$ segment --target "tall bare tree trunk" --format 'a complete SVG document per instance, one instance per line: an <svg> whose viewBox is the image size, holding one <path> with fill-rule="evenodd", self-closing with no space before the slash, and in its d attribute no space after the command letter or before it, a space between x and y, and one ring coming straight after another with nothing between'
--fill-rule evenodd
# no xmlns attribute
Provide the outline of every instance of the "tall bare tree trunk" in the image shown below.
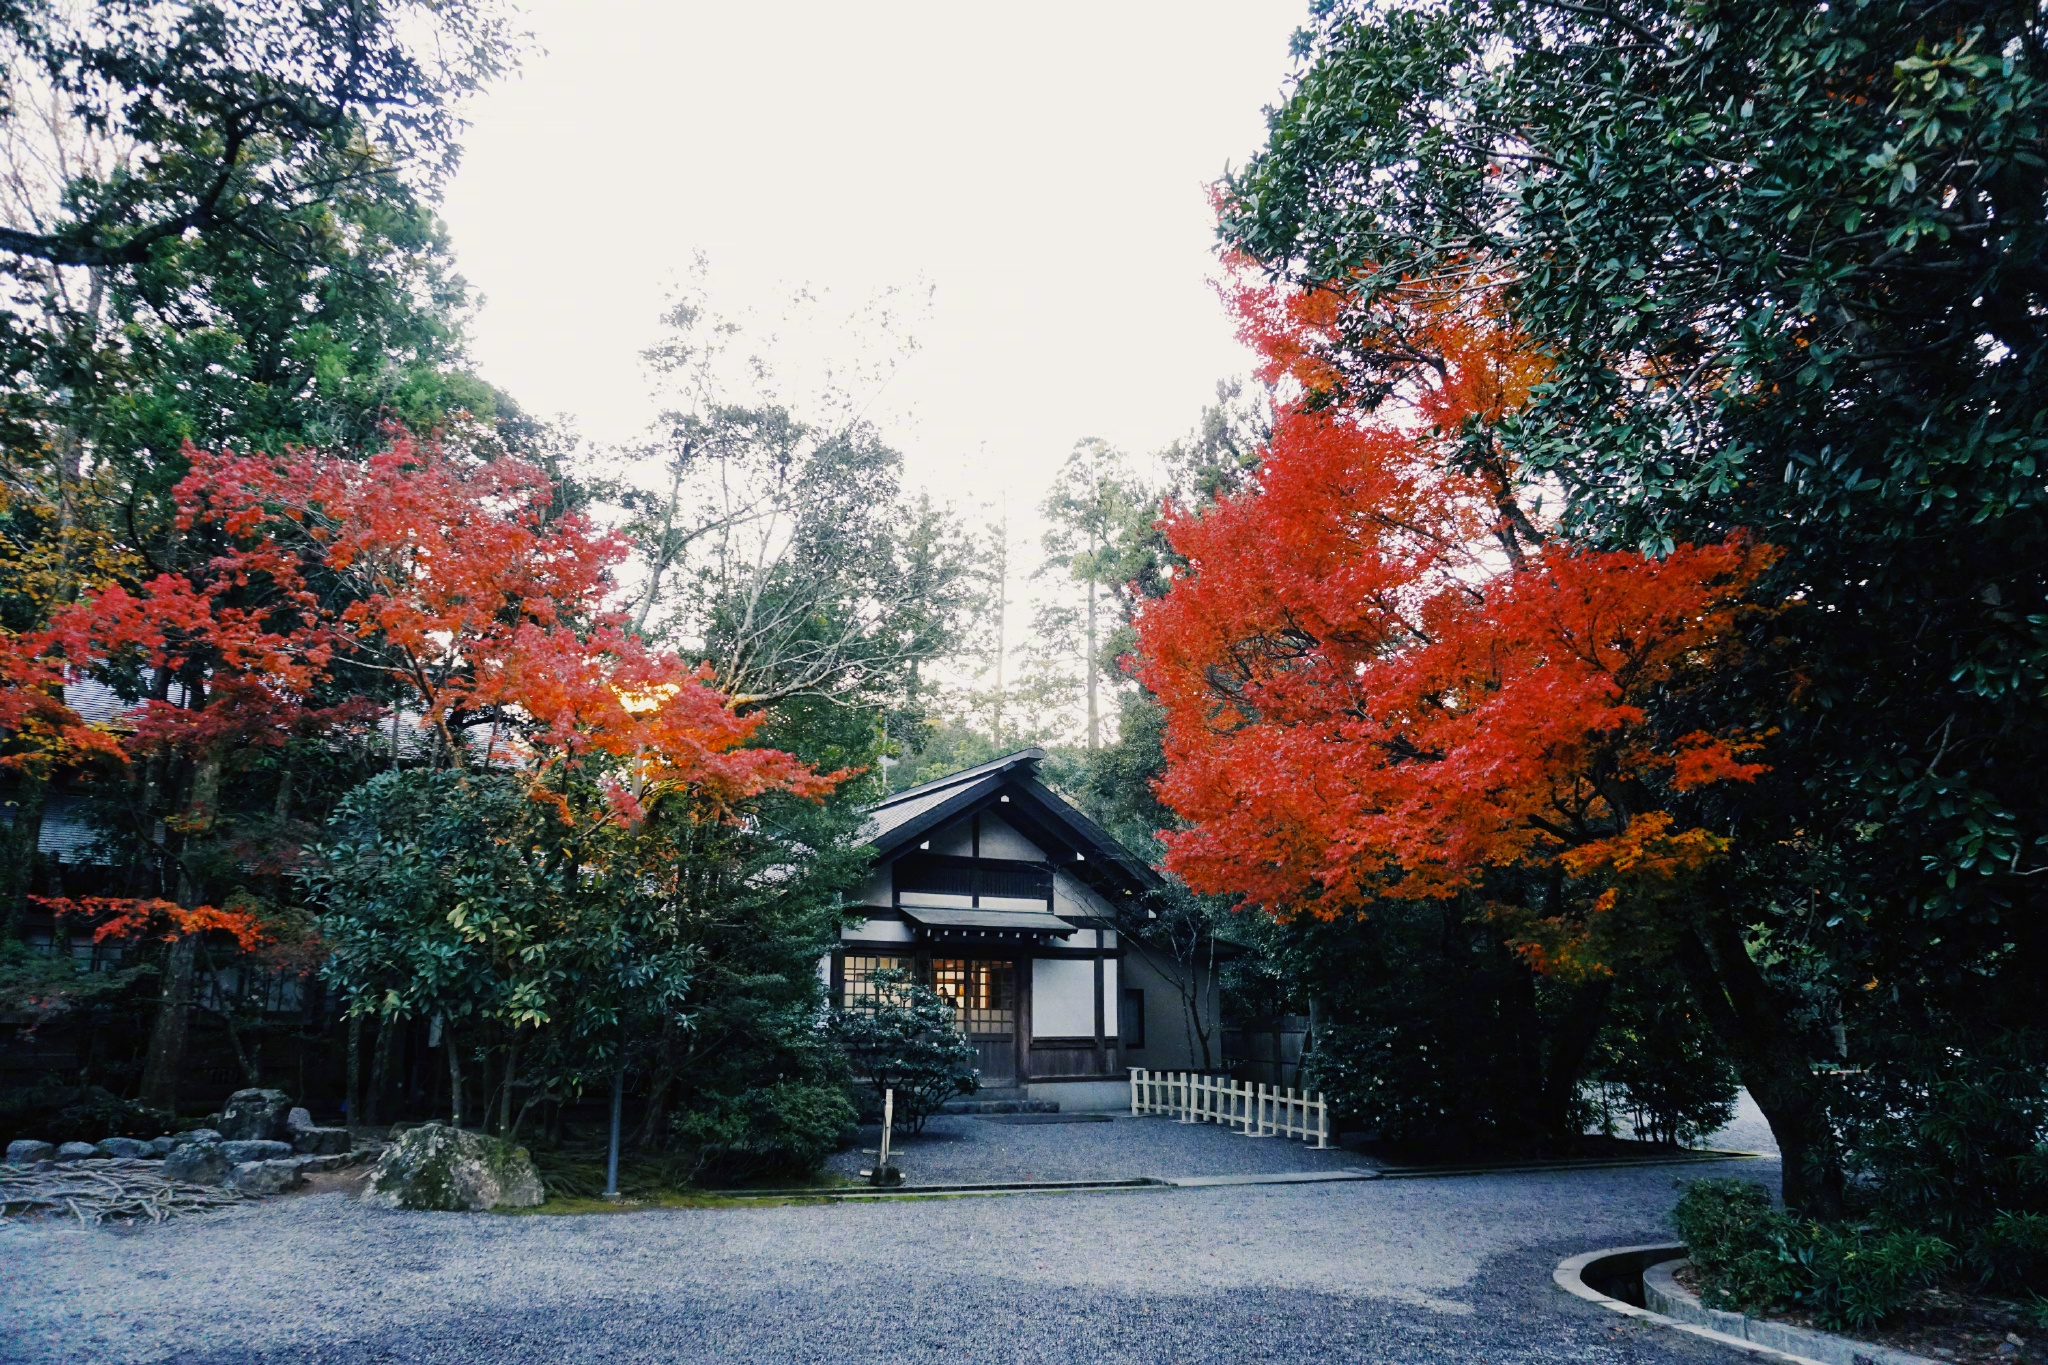
<svg viewBox="0 0 2048 1365"><path fill-rule="evenodd" d="M378 1034L372 1057L369 1085L365 1098L362 1123L366 1126L375 1126L378 1122L379 1109L385 1089L397 1022L389 1016L380 1016L378 1022Z"/></svg>
<svg viewBox="0 0 2048 1365"><path fill-rule="evenodd" d="M1749 956L1739 928L1724 912L1709 912L1695 928L1674 937L1674 957L1694 998L1735 1065L1739 1076L1767 1119L1781 1150L1781 1191L1786 1208L1824 1221L1842 1214L1844 1193L1841 1163L1821 1083L1814 1074L1811 1053L1787 1003Z"/></svg>
<svg viewBox="0 0 2048 1365"><path fill-rule="evenodd" d="M344 1107L346 1124L352 1132L362 1124L361 1095L362 1067L361 1063L362 1043L362 1015L351 1012L348 1019L347 1042L347 1075Z"/></svg>
<svg viewBox="0 0 2048 1365"><path fill-rule="evenodd" d="M498 1128L500 1136L509 1136L512 1130L513 1110L513 1093L517 1075L518 1041L515 1031L507 1045L507 1050Z"/></svg>
<svg viewBox="0 0 2048 1365"><path fill-rule="evenodd" d="M162 992L143 1073L140 1098L144 1104L175 1112L177 1084L188 1037L199 944L196 935L183 935L172 944L166 956ZM193 837L205 834L217 811L223 756L215 750L202 756L195 767L186 820L187 849ZM200 904L203 890L186 865L178 874L178 903L192 909Z"/></svg>
<svg viewBox="0 0 2048 1365"><path fill-rule="evenodd" d="M632 1142L636 1147L645 1148L654 1145L666 1112L668 1096L675 1074L674 1056L677 1032L673 1017L664 1020L649 1099L642 1123Z"/></svg>
<svg viewBox="0 0 2048 1365"><path fill-rule="evenodd" d="M5 849L5 857L0 859L0 940L18 940L39 859L38 852L46 802L46 782L25 772L19 778L13 801L13 820L0 847Z"/></svg>
<svg viewBox="0 0 2048 1365"><path fill-rule="evenodd" d="M140 1095L142 1104L176 1113L176 1081L187 1039L198 946L197 937L186 935L174 941L166 953L160 999L147 1054Z"/></svg>
<svg viewBox="0 0 2048 1365"><path fill-rule="evenodd" d="M1089 752L1096 752L1100 746L1100 730L1098 698L1097 590L1092 578L1087 585L1086 630L1087 657L1086 662L1087 741Z"/></svg>
<svg viewBox="0 0 2048 1365"><path fill-rule="evenodd" d="M462 1127L462 1096L463 1088L460 1058L452 1021L444 1020L442 1034L447 1056L450 1086L451 1127Z"/></svg>

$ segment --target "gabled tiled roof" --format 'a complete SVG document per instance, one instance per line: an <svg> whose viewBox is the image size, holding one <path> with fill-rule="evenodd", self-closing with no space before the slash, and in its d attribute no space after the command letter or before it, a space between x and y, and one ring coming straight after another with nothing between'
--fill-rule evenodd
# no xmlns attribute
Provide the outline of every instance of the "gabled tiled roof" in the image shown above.
<svg viewBox="0 0 2048 1365"><path fill-rule="evenodd" d="M1045 756L1043 749L1031 747L950 775L908 788L887 798L873 807L859 833L860 842L872 844L886 840L891 833L950 803L970 789L985 783L999 782L1003 776L1020 767L1031 769Z"/></svg>
<svg viewBox="0 0 2048 1365"><path fill-rule="evenodd" d="M1004 809L1005 817L1030 839L1037 828L1072 851L1053 860L1102 891L1128 895L1162 885L1159 875L1077 808L1039 781L1035 769L1045 755L1043 749L1029 748L896 794L873 808L858 837L885 858L962 815L1001 799L1015 801Z"/></svg>

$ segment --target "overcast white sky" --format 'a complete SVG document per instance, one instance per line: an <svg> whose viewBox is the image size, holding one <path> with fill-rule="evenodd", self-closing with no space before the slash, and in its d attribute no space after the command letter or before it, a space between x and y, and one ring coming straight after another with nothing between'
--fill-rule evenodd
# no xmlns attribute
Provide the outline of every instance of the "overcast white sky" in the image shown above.
<svg viewBox="0 0 2048 1365"><path fill-rule="evenodd" d="M543 53L473 107L465 164L446 205L462 270L488 299L474 330L482 371L539 414L569 413L594 440L631 440L652 415L637 356L652 336L664 285L706 252L715 304L737 312L809 283L848 303L893 285L930 290L920 346L871 409L908 456L911 480L963 505L1007 493L1014 529L1075 439L1094 434L1145 452L1189 427L1218 379L1249 367L1210 288L1213 232L1205 185L1257 147L1305 0L1093 0L1089 3L796 3L537 0L527 14ZM830 355L841 338L791 340Z"/></svg>

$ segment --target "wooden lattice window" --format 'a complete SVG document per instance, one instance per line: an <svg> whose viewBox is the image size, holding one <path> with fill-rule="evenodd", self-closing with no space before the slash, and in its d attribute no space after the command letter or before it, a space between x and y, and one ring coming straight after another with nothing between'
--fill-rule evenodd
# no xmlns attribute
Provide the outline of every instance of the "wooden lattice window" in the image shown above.
<svg viewBox="0 0 2048 1365"><path fill-rule="evenodd" d="M843 961L841 1004L847 1007L871 1006L879 997L873 978L877 973L888 970L899 971L915 979L916 962L912 957L854 955L848 954Z"/></svg>
<svg viewBox="0 0 2048 1365"><path fill-rule="evenodd" d="M934 959L931 964L931 984L936 991L953 1002L963 1031L969 1035L1007 1035L1015 1032L1016 1011L1014 966L1008 960Z"/></svg>

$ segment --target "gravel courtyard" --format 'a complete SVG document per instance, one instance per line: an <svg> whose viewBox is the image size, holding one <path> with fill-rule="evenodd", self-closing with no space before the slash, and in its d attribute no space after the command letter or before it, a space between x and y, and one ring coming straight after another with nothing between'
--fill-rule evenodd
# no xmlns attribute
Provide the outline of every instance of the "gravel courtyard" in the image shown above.
<svg viewBox="0 0 2048 1365"><path fill-rule="evenodd" d="M0 1227L0 1359L9 1362L300 1362L1039 1361L1583 1362L1593 1365L1735 1360L1717 1348L1608 1314L1554 1290L1549 1269L1574 1251L1662 1237L1676 1177L1739 1173L1773 1181L1775 1163L1761 1162L1404 1180L643 1212L579 1217L388 1214L331 1194L266 1202L215 1217L133 1232L88 1232L55 1222ZM1292 1146L1182 1128L1219 1144L1212 1157ZM1011 1134L1115 1134L1125 1124L1006 1126Z"/></svg>
<svg viewBox="0 0 2048 1365"><path fill-rule="evenodd" d="M912 1184L1266 1174L1352 1170L1371 1167L1359 1154L1335 1148L1322 1151L1299 1141L1277 1138L1248 1138L1208 1125L1191 1125L1156 1116L1060 1115L939 1115L929 1119L922 1135L897 1135L892 1156ZM839 1153L828 1163L832 1169L851 1177L874 1160L857 1150ZM860 1146L872 1151L879 1143L879 1127L865 1127Z"/></svg>

